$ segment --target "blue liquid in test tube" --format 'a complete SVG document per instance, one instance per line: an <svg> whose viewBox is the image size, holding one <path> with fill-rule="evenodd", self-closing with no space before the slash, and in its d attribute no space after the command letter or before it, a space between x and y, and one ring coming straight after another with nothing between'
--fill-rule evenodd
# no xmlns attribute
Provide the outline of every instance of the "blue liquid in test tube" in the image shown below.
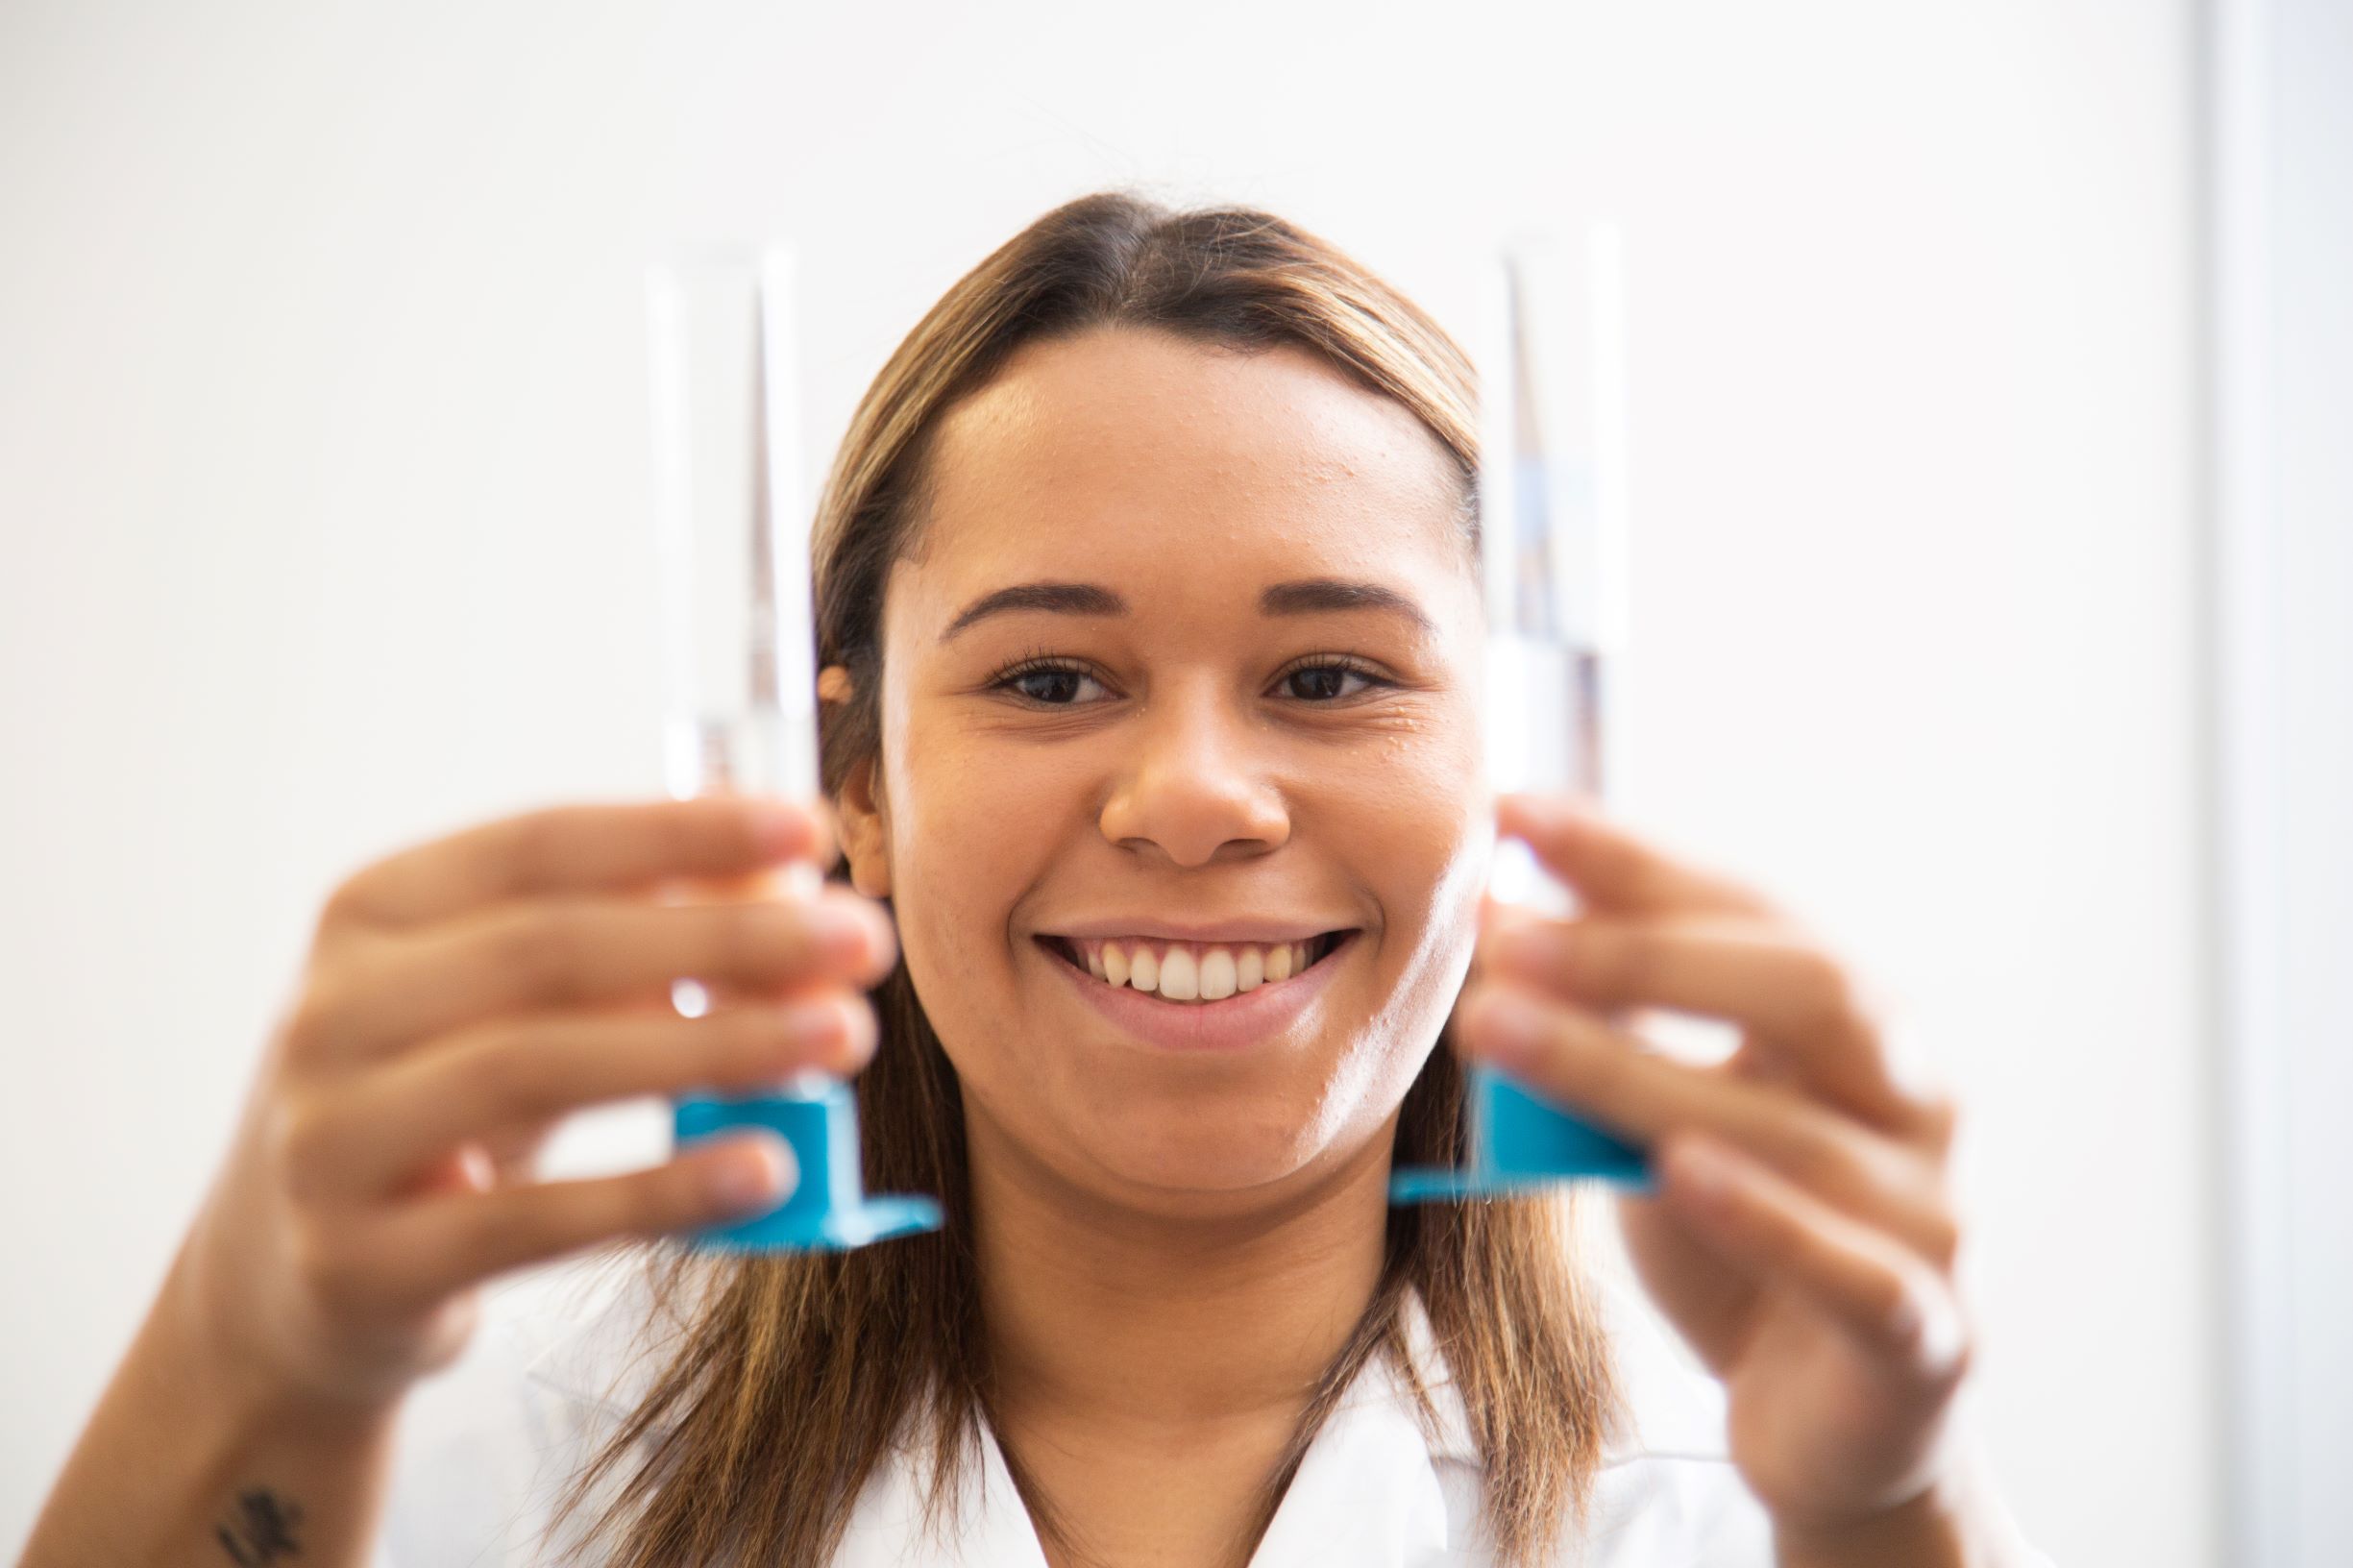
<svg viewBox="0 0 2353 1568"><path fill-rule="evenodd" d="M775 247L712 254L653 266L648 280L663 638L666 784L674 798L735 792L815 799L820 794L810 521L800 457L791 251ZM843 1082L813 1072L761 1093L691 1092L674 1101L674 1131L677 1145L756 1126L777 1133L792 1150L797 1179L786 1199L769 1213L695 1234L695 1245L740 1251L836 1250L939 1227L940 1208L930 1197L865 1195L854 1097ZM701 981L682 977L673 984L673 1004L683 1017L700 1017L723 999ZM797 862L775 874L786 896L814 896L823 880L814 865Z"/></svg>
<svg viewBox="0 0 2353 1568"><path fill-rule="evenodd" d="M1595 224L1579 249L1541 235L1507 245L1490 275L1482 347L1481 557L1488 634L1482 720L1487 781L1496 792L1538 791L1601 797L1610 694L1606 680L1624 634L1622 350L1617 236L1612 227ZM1641 1151L1533 1095L1494 1068L1474 1065L1466 1073L1468 1157L1463 1167L1403 1168L1391 1175L1391 1201L1402 1204L1488 1196L1583 1179L1646 1187L1649 1173ZM1560 917L1573 913L1573 900L1521 841L1497 845L1487 891L1496 900Z"/></svg>

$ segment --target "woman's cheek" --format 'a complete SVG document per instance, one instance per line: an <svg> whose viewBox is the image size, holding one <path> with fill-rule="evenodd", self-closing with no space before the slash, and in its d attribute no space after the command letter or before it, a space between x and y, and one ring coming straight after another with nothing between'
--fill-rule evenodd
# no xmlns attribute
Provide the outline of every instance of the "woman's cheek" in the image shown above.
<svg viewBox="0 0 2353 1568"><path fill-rule="evenodd" d="M1383 845L1382 859L1366 870L1389 917L1393 948L1385 965L1398 989L1392 1000L1403 1023L1443 1022L1475 943L1478 902L1491 856L1491 833L1475 744L1461 742L1406 749L1361 788L1367 810L1354 826L1355 841Z"/></svg>
<svg viewBox="0 0 2353 1568"><path fill-rule="evenodd" d="M1030 747L1016 752L947 726L919 723L908 725L894 768L893 897L908 968L941 1035L959 1058L1000 1031L991 1021L1005 1019L1017 1005L1019 954L1010 946L1012 913L1024 894L1047 877L1055 855L1062 784Z"/></svg>
<svg viewBox="0 0 2353 1568"><path fill-rule="evenodd" d="M1354 770L1338 807L1352 818L1351 832L1384 847L1383 864L1397 868L1385 881L1433 892L1463 854L1481 848L1488 806L1482 782L1479 751L1466 716L1448 712L1439 723L1427 724L1368 755L1365 766Z"/></svg>

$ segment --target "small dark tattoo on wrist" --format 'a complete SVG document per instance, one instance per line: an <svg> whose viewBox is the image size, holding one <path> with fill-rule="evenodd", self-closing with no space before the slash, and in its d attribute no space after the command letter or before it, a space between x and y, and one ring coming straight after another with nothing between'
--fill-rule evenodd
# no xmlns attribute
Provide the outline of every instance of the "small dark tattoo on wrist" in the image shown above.
<svg viewBox="0 0 2353 1568"><path fill-rule="evenodd" d="M283 1502L268 1488L255 1488L239 1493L235 1519L217 1528L216 1534L232 1560L243 1568L257 1568L300 1555L300 1547L292 1532L302 1520L302 1508L290 1502Z"/></svg>

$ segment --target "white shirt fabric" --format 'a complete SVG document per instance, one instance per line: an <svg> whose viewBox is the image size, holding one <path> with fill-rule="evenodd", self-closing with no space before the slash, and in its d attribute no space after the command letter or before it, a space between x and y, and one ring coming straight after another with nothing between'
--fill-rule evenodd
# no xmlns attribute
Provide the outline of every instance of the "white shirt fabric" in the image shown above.
<svg viewBox="0 0 2353 1568"><path fill-rule="evenodd" d="M555 1498L649 1384L660 1357L637 1355L647 1308L639 1272L574 1267L496 1299L462 1360L414 1389L403 1417L388 1511L374 1568L537 1568L559 1561L597 1565L569 1533L541 1544ZM1356 1568L1483 1568L1488 1564L1480 1507L1481 1462L1418 1299L1408 1301L1408 1335L1442 1419L1436 1440L1425 1435L1396 1367L1385 1359L1372 1362L1313 1441L1254 1556L1251 1568L1302 1568L1346 1562ZM1586 1531L1565 1531L1559 1568L1772 1568L1769 1523L1725 1455L1722 1395L1631 1286L1604 1278L1601 1298L1630 1418L1606 1451ZM921 1526L926 1473L911 1455L889 1461L862 1491L832 1568L1047 1568L1041 1545L993 1439L983 1431L981 1484L963 1488L964 1506L941 1531Z"/></svg>

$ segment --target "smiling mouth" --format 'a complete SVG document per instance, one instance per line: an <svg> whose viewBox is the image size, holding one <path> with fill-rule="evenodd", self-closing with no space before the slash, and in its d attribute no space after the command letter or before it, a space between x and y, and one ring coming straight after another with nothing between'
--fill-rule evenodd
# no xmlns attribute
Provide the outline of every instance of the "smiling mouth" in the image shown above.
<svg viewBox="0 0 2353 1568"><path fill-rule="evenodd" d="M1267 987L1285 984L1334 955L1359 933L1356 927L1326 932L1300 942L1213 943L1144 939L1077 939L1041 934L1033 939L1057 959L1103 985L1135 991L1164 1001L1196 1005L1212 1003Z"/></svg>

